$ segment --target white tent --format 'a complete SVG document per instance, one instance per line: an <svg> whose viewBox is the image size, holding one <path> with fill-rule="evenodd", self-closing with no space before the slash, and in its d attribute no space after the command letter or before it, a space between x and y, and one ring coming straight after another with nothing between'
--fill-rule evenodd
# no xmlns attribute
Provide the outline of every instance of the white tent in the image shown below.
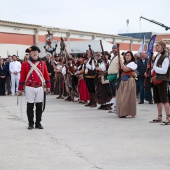
<svg viewBox="0 0 170 170"><path fill-rule="evenodd" d="M86 53L86 50L90 49L89 48L88 44L89 46L90 44L93 51L94 49L94 52L99 52L103 51L101 49L100 41L98 40L92 40L88 41L65 41L67 51L69 52L67 53ZM114 46L110 43L102 40L102 44L103 44L104 51L106 51L110 52L112 50L112 46ZM44 43L39 43L38 46L40 48L41 52L41 57L45 56L46 54L44 47ZM56 51L57 54L60 53L60 42L58 42L57 45L58 45Z"/></svg>

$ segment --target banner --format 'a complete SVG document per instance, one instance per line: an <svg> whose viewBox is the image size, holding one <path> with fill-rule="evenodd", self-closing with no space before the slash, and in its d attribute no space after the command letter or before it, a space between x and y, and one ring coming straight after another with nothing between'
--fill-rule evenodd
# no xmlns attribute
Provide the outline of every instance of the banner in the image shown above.
<svg viewBox="0 0 170 170"><path fill-rule="evenodd" d="M145 43L145 34L144 34L142 42L138 51L138 55L139 54L143 51Z"/></svg>
<svg viewBox="0 0 170 170"><path fill-rule="evenodd" d="M153 35L151 38L149 43L148 44L147 52L148 56L149 57L150 57L152 52L153 52L154 44L156 37L156 35Z"/></svg>

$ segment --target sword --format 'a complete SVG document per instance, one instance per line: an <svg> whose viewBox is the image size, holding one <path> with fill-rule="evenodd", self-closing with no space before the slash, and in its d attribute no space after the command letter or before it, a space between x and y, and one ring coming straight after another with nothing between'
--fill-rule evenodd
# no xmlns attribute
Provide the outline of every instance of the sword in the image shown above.
<svg viewBox="0 0 170 170"><path fill-rule="evenodd" d="M44 112L46 103L46 88L44 88L44 96L43 105L42 112Z"/></svg>
<svg viewBox="0 0 170 170"><path fill-rule="evenodd" d="M17 107L18 105L18 94L17 96Z"/></svg>
<svg viewBox="0 0 170 170"><path fill-rule="evenodd" d="M21 117L21 121L23 121L22 110L22 96L20 96L20 100L20 102L18 98L19 98L18 94L17 97L17 106L19 102L20 104L20 111Z"/></svg>
<svg viewBox="0 0 170 170"><path fill-rule="evenodd" d="M22 96L20 96L20 111L21 117L21 121L23 121L22 110Z"/></svg>

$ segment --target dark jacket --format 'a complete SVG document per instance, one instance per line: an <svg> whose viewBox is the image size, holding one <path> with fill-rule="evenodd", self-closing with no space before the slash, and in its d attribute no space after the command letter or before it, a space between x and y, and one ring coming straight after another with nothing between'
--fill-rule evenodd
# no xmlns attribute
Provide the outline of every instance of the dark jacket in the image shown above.
<svg viewBox="0 0 170 170"><path fill-rule="evenodd" d="M45 62L47 67L48 73L52 73L51 76L54 76L54 69L52 65L51 64L51 60L50 62L48 61Z"/></svg>
<svg viewBox="0 0 170 170"><path fill-rule="evenodd" d="M138 59L137 64L137 70L139 73L138 77L140 78L144 78L145 77L144 74L145 73L147 68L148 58L146 58L144 63L142 60L143 59Z"/></svg>
<svg viewBox="0 0 170 170"><path fill-rule="evenodd" d="M5 64L7 71L7 78L10 74L10 72L9 68L10 62L9 61L5 63Z"/></svg>
<svg viewBox="0 0 170 170"><path fill-rule="evenodd" d="M1 69L1 65L0 68L0 76L5 76L6 78L7 74L7 69L5 65L3 65Z"/></svg>

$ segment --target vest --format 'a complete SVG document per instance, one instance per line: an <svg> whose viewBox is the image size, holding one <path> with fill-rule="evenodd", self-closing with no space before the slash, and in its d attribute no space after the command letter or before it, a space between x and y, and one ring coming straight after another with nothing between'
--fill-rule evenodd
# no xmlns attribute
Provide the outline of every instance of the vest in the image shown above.
<svg viewBox="0 0 170 170"><path fill-rule="evenodd" d="M170 81L170 66L169 66L166 74L162 74L156 73L156 79L161 80ZM158 59L157 63L157 67L163 66L162 65L162 64L165 58L167 57L169 60L169 57L168 56L164 54L165 55L160 55L162 56Z"/></svg>

